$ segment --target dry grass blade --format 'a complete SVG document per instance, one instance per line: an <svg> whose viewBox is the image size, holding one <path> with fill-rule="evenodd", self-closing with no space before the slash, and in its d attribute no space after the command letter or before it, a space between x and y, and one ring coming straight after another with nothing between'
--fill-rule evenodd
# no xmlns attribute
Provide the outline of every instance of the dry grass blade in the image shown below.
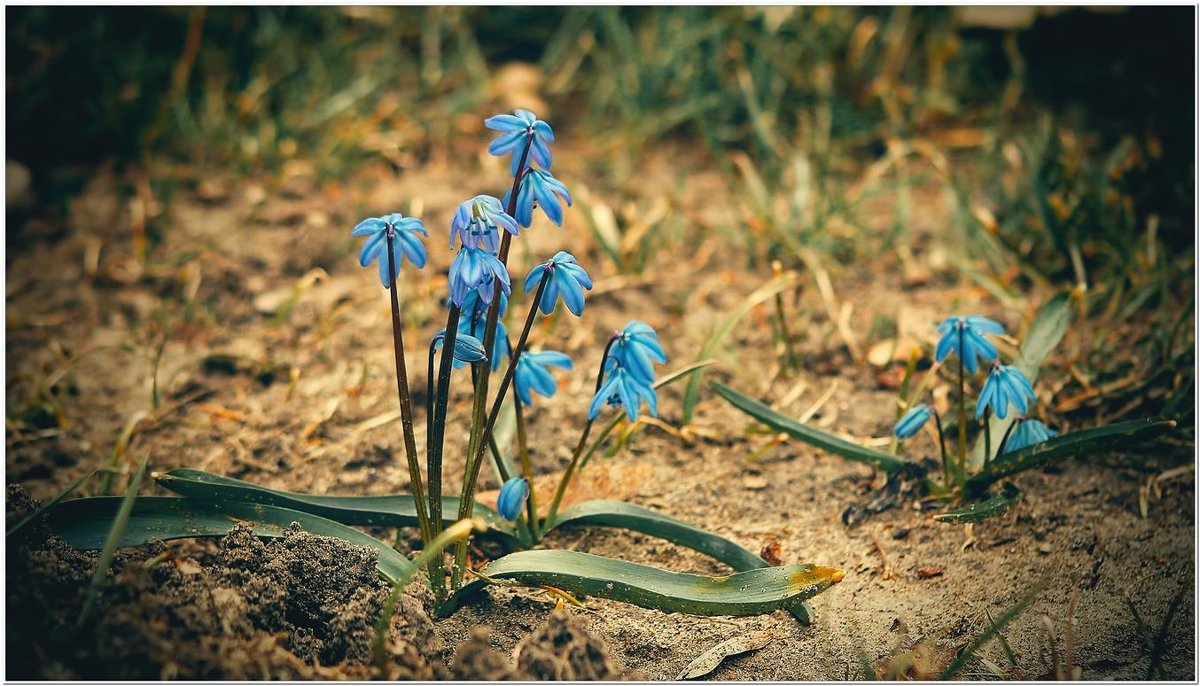
<svg viewBox="0 0 1200 686"><path fill-rule="evenodd" d="M989 628L974 639L945 669L939 676L939 680L949 680L958 675L981 648L992 638L999 635L1000 631L1015 619L1032 603L1045 587L1045 581L1040 581L1033 586L1017 603L1003 613L994 621L990 622Z"/></svg>
<svg viewBox="0 0 1200 686"><path fill-rule="evenodd" d="M120 506L117 511L104 546L97 561L97 565L87 591L82 609L77 623L82 625L89 616L98 596L100 586L104 580L123 534L144 475L149 456L148 452L143 458L131 478Z"/></svg>

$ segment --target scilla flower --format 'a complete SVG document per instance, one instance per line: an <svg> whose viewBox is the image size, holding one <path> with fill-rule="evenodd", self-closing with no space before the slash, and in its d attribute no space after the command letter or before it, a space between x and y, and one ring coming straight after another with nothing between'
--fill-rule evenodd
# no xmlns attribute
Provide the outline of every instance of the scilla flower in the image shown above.
<svg viewBox="0 0 1200 686"><path fill-rule="evenodd" d="M487 249L481 247L475 248L463 246L458 252L449 269L449 284L451 301L461 308L471 292L476 292L480 301L488 305L492 302L494 291L494 279L499 279L503 295L507 296L511 291L509 274L503 263Z"/></svg>
<svg viewBox="0 0 1200 686"><path fill-rule="evenodd" d="M530 227L532 220L532 215L535 204L543 209L552 222L561 227L563 219L563 208L559 198L569 206L573 203L568 188L547 171L536 169L526 171L519 189L515 210L515 217L522 227ZM505 206L510 202L511 190L506 193L504 200Z"/></svg>
<svg viewBox="0 0 1200 686"><path fill-rule="evenodd" d="M372 261L377 259L380 279L385 288L389 288L398 276L403 259L406 258L418 268L423 268L426 261L426 250L421 240L416 234L429 235L421 220L414 218L406 218L397 212L380 217L363 220L352 231L352 237L367 236L359 255L360 266L366 267ZM392 241L394 250L395 273L388 275L388 241Z"/></svg>
<svg viewBox="0 0 1200 686"><path fill-rule="evenodd" d="M655 377L652 362L667 363L667 357L658 340L657 333L647 324L635 320L630 322L617 334L610 350L610 355L618 360L619 364L646 383L652 383Z"/></svg>
<svg viewBox="0 0 1200 686"><path fill-rule="evenodd" d="M499 250L499 227L516 236L519 232L519 228L515 220L505 212L499 199L486 195L479 195L460 204L451 222L450 235L450 247L453 247L457 237L465 247L478 248L482 245L492 254Z"/></svg>
<svg viewBox="0 0 1200 686"><path fill-rule="evenodd" d="M589 408L589 420L595 420L604 404L623 407L630 424L637 420L640 404L645 404L651 416L657 417L657 395L651 384L642 380L622 367L614 357L610 356L605 361L606 375Z"/></svg>
<svg viewBox="0 0 1200 686"><path fill-rule="evenodd" d="M529 486L525 479L520 477L513 477L505 482L502 486L497 501L497 510L504 519L514 522L520 515L524 506L529 493Z"/></svg>
<svg viewBox="0 0 1200 686"><path fill-rule="evenodd" d="M997 351L994 345L984 337L984 334L999 335L1004 333L1003 325L983 316L970 315L949 317L937 327L938 333L942 335L937 344L935 351L935 361L940 363L948 357L952 351L960 357L967 372L974 374L978 369L977 358L989 362L996 359Z"/></svg>
<svg viewBox="0 0 1200 686"><path fill-rule="evenodd" d="M583 291L592 289L592 280L573 255L560 251L545 263L535 266L525 279L524 288L526 293L533 291L546 273L550 275L538 304L543 314L550 314L560 296L567 309L577 316L581 315L585 304Z"/></svg>
<svg viewBox="0 0 1200 686"><path fill-rule="evenodd" d="M924 404L918 404L907 412L894 427L894 434L897 438L906 439L916 435L929 419L931 415L930 408Z"/></svg>
<svg viewBox="0 0 1200 686"><path fill-rule="evenodd" d="M989 406L998 418L1003 419L1007 416L1008 407L1010 403L1022 414L1027 413L1030 403L1036 402L1032 387L1021 371L1014 366L1001 364L997 361L992 363L992 368L986 380L977 403L976 418L981 417Z"/></svg>
<svg viewBox="0 0 1200 686"><path fill-rule="evenodd" d="M556 140L550 125L537 118L535 114L527 110L517 108L515 115L503 114L494 116L485 120L485 126L502 134L492 141L488 149L490 154L500 157L512 153L511 174L516 177L526 141L530 139L529 158L545 169L550 169L552 160L548 144Z"/></svg>
<svg viewBox="0 0 1200 686"><path fill-rule="evenodd" d="M532 392L536 392L548 398L553 396L557 389L556 381L550 373L548 367L554 366L567 370L573 369L573 363L567 355L556 351L547 351L533 352L525 351L519 357L513 381L515 392L523 406L532 406Z"/></svg>
<svg viewBox="0 0 1200 686"><path fill-rule="evenodd" d="M1044 423L1035 419L1018 419L1018 424L1013 430L1005 446L1005 453L1014 451L1043 442L1059 434L1048 428Z"/></svg>
<svg viewBox="0 0 1200 686"><path fill-rule="evenodd" d="M471 363L486 360L487 356L482 343L479 339L473 336L460 332L455 336L454 357L455 362ZM434 335L433 346L435 350L441 349L445 338L445 328Z"/></svg>

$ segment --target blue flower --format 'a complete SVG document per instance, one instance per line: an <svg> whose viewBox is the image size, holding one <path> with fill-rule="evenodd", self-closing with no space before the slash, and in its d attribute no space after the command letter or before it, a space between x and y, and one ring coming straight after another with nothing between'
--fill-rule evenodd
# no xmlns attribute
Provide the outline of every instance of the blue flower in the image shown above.
<svg viewBox="0 0 1200 686"><path fill-rule="evenodd" d="M593 284L591 278L583 268L579 266L575 257L567 252L559 251L550 260L533 268L525 279L524 289L527 294L535 289L545 273L549 272L550 276L542 293L539 306L543 314L550 314L560 296L567 309L577 316L581 315L585 304L583 289L591 290Z"/></svg>
<svg viewBox="0 0 1200 686"><path fill-rule="evenodd" d="M603 382L593 398L589 408L589 420L595 420L604 404L623 407L630 424L637 420L640 405L645 404L651 416L657 417L657 395L651 384L644 381L623 368L615 358L610 356L605 360L606 375Z"/></svg>
<svg viewBox="0 0 1200 686"><path fill-rule="evenodd" d="M509 295L511 291L509 274L503 263L494 255L486 249L463 246L458 252L449 269L449 284L451 301L461 308L472 290L477 292L480 301L488 305L492 302L494 291L494 278L499 278L503 294Z"/></svg>
<svg viewBox="0 0 1200 686"><path fill-rule="evenodd" d="M482 341L475 337L460 331L455 338L454 353L455 367L461 366L457 363L472 363L488 359L483 346ZM443 345L446 333L444 328L433 337L433 350L440 350Z"/></svg>
<svg viewBox="0 0 1200 686"><path fill-rule="evenodd" d="M529 486L527 481L520 477L513 477L505 482L502 486L497 501L497 511L505 520L514 521L520 516L529 493Z"/></svg>
<svg viewBox="0 0 1200 686"><path fill-rule="evenodd" d="M616 336L610 350L610 355L618 360L619 364L646 383L653 383L655 376L652 362L667 363L667 357L659 342L656 331L646 323L635 320L628 323Z"/></svg>
<svg viewBox="0 0 1200 686"><path fill-rule="evenodd" d="M1043 442L1059 434L1050 429L1041 421L1034 419L1018 419L1018 424L1013 430L1005 446L1005 453L1014 451Z"/></svg>
<svg viewBox="0 0 1200 686"><path fill-rule="evenodd" d="M481 284L479 289L474 289L467 293L460 307L463 319L471 317L485 317L490 304L482 301L479 296L480 290L494 293L494 281L489 277L486 282ZM498 314L498 318L503 318L507 311L509 296L502 289Z"/></svg>
<svg viewBox="0 0 1200 686"><path fill-rule="evenodd" d="M1010 402L1022 415L1028 411L1030 403L1036 401L1032 387L1021 371L1013 365L1001 365L997 362L993 362L992 368L986 380L977 403L975 418L981 417L987 408L991 408L998 418L1003 419L1007 417L1007 409Z"/></svg>
<svg viewBox="0 0 1200 686"><path fill-rule="evenodd" d="M400 268L405 257L418 268L423 268L426 261L426 252L423 243L415 234L429 235L421 220L414 218L406 218L397 212L380 217L363 220L352 231L352 237L367 236L359 255L360 266L367 267L371 261L378 259L379 278L385 288L389 288L399 274ZM388 264L387 243L385 239L393 242L395 262L395 274L388 275Z"/></svg>
<svg viewBox="0 0 1200 686"><path fill-rule="evenodd" d="M916 435L929 419L931 415L930 408L924 404L918 404L907 412L894 427L894 434L897 438L906 439Z"/></svg>
<svg viewBox="0 0 1200 686"><path fill-rule="evenodd" d="M501 114L486 119L484 123L487 128L501 132L501 135L492 141L488 149L490 154L500 157L511 153L511 175L516 176L520 170L518 168L526 140L531 139L529 158L545 169L551 169L551 155L548 145L556 139L550 126L528 110L517 109L515 115Z"/></svg>
<svg viewBox="0 0 1200 686"><path fill-rule="evenodd" d="M545 397L550 398L556 393L557 387L555 380L546 367L554 366L567 370L573 370L573 363L567 355L556 351L547 351L533 352L525 351L519 357L513 381L515 392L523 406L533 406L531 391L535 391Z"/></svg>
<svg viewBox="0 0 1200 686"><path fill-rule="evenodd" d="M520 185L515 210L515 217L522 227L527 227L531 225L534 206L541 207L552 222L561 227L563 219L563 210L560 199L566 202L567 206L572 206L572 199L567 188L549 172L537 169L531 169L525 173ZM504 197L505 206L509 203L511 196L511 188Z"/></svg>
<svg viewBox="0 0 1200 686"><path fill-rule="evenodd" d="M491 253L496 253L499 248L499 236L498 227L504 229L514 236L519 234L519 228L515 220L505 212L499 199L487 195L479 195L460 204L451 222L450 235L450 247L453 248L456 236L462 245L471 248L479 248L481 244Z"/></svg>
<svg viewBox="0 0 1200 686"><path fill-rule="evenodd" d="M459 320L458 329L461 335L465 333L481 341L485 339L486 319L486 307L481 311L469 315L469 310L464 310ZM507 330L504 323L498 320L496 324L496 335L494 340L491 361L491 370L496 371L499 367L502 360L508 358L511 354ZM456 359L454 363L455 368L460 368L464 365Z"/></svg>
<svg viewBox="0 0 1200 686"><path fill-rule="evenodd" d="M982 316L970 315L949 317L938 326L937 330L942 336L935 349L935 361L940 363L948 357L951 352L958 354L967 372L973 374L978 370L977 358L989 362L996 359L997 351L994 345L983 336L983 334L999 335L1004 333L1003 325Z"/></svg>

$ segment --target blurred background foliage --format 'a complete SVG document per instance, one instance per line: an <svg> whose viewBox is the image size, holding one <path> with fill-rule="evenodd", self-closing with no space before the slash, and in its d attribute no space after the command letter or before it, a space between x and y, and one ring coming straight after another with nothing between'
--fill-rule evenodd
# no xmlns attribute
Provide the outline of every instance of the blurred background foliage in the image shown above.
<svg viewBox="0 0 1200 686"><path fill-rule="evenodd" d="M557 129L594 147L608 176L633 170L650 143L694 144L706 149L743 205L745 224L733 233L753 267L774 259L805 265L814 253L844 264L905 248L915 188L935 183L953 209L954 253L964 276L1008 299L1034 288L1087 287L1080 309L1090 323L1064 366L1058 411L1085 421L1164 412L1194 418L1194 156L1193 7L1174 8L694 7L353 7L221 7L99 8L12 7L7 12L8 157L31 168L43 206L76 187L88 169L103 162L268 174L304 159L319 180L346 178L364 163L387 159L398 172L449 157L456 133L479 130L479 117L506 103L502 90L521 86L547 105ZM882 193L894 199L894 229L882 237L865 227L864 204ZM622 268L641 269L646 256L627 258L611 252Z"/></svg>

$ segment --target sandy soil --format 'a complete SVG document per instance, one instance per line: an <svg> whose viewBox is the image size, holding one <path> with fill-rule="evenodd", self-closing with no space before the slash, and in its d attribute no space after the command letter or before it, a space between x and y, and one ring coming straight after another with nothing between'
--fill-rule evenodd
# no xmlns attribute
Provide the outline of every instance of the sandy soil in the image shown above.
<svg viewBox="0 0 1200 686"><path fill-rule="evenodd" d="M377 495L406 488L392 377L387 301L373 271L358 269L349 229L358 218L396 210L423 216L431 230L429 268L404 276L405 301L415 385L424 385L422 345L437 327L448 262L444 228L456 202L467 193L494 192L505 171L489 159L468 172L438 166L398 177L368 172L361 183L316 185L301 173L271 183L214 178L176 189L170 202L137 191L139 180L100 173L70 207L68 221L10 226L7 266L7 481L45 500L88 471L110 463L123 427L145 412L129 447L114 453L123 472L149 451L151 470L187 465L300 492ZM860 675L860 655L880 668L916 651L914 674L932 674L1040 580L1046 584L1035 603L1003 632L1021 667L1012 671L999 642L979 654L1018 677L1053 674L1051 653L1080 667L1084 678L1144 678L1149 665L1125 598L1156 632L1174 596L1186 588L1166 641L1165 672L1174 679L1194 679L1194 482L1191 474L1165 482L1144 519L1139 511L1140 470L1079 462L1020 476L1024 500L1006 515L970 528L941 524L912 500L848 527L841 514L871 499L881 485L868 470L789 441L747 461L771 437L744 432L750 421L706 389L687 442L656 426L645 427L617 456L591 464L572 497L621 497L708 528L755 550L777 543L783 563L810 562L846 569L846 579L812 601L819 620L806 628L784 613L744 619L688 617L596 599L554 615L555 600L540 590L492 589L418 641L408 628L394 631L393 662L411 669L397 674L675 678L693 658L724 640L761 629L773 638L762 650L728 660L712 674L719 679L838 679ZM569 458L605 335L634 317L656 326L675 368L691 361L716 322L771 276L769 267L734 255L725 237L739 218L717 174L670 151L648 157L624 183L595 179L566 153L556 172L594 207L599 202L650 205L670 167L694 169L668 201L683 218L681 240L653 253L643 275L618 274L589 232L582 205L569 212L563 231L543 222L515 245L514 274L559 249L571 249L597 280L582 320L560 314L534 327L535 345L566 351L577 361L553 402L539 404L530 421L539 486L548 488ZM348 617L331 636L307 637L296 622L272 624L245 607L224 617L207 653L168 668L170 650L142 652L124 667L93 658L112 641L107 628L93 628L83 641L64 642L61 629L90 573L88 560L40 539L9 555L9 645L49 659L39 676L197 676L362 678L362 620L379 602L380 584L373 576L330 579L348 595L316 604ZM810 283L793 313L801 369L785 375L775 362L767 312L761 307L734 329L706 377L733 385L795 416L816 405L811 422L862 440L887 436L894 413L896 372L853 360ZM929 190L910 229L920 280L890 255L850 267L829 266L862 350L883 337L872 332L880 316L892 320L901 333L930 341L933 323L951 309L984 312L1020 332L1037 303L1007 309L977 289L954 285L938 235L942 217L937 191ZM545 543L691 572L725 573L719 563L648 537L609 530L566 530ZM121 562L101 600L107 611L138 603L139 591L199 595L207 590L176 572L136 575ZM69 565L45 624L14 645L13 597L42 588L46 568ZM169 544L177 559L197 560L206 577L240 590L226 542ZM188 629L167 635L180 642L208 635L215 625L170 614L145 621ZM264 636L276 636L253 672L227 664L229 650L259 651ZM662 393L662 421L679 424L681 386ZM140 265L133 228L158 238L148 268ZM267 588L289 583L284 572L271 573L261 551L255 571ZM452 417L465 417L468 396L455 392ZM447 455L462 451L463 431L451 431ZM973 662L965 676L993 677L986 664ZM886 197L880 199L879 228L890 226ZM152 558L157 550L129 552L131 561ZM447 491L460 485L449 467ZM1076 588L1073 628L1067 615Z"/></svg>

